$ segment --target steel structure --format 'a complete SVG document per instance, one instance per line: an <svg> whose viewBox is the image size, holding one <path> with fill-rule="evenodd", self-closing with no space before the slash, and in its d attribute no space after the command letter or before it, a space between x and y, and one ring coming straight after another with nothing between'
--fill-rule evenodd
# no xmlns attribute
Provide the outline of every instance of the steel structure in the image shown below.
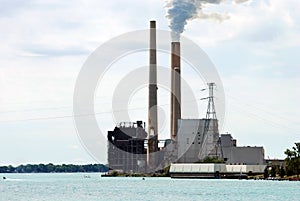
<svg viewBox="0 0 300 201"><path fill-rule="evenodd" d="M215 83L208 83L209 95L208 97L204 98L202 98L202 100L207 99L208 101L208 105L206 114L205 123L203 131L202 140L201 146L199 154L199 158L201 159L205 158L203 150L205 149L207 142L208 137L208 133L211 133L216 136L219 136L218 126L218 122L216 114L214 99L214 87L216 86ZM215 152L210 154L210 155L221 158L223 156L220 156L222 152L220 148L219 150L220 144L220 140L218 139L220 138L216 139Z"/></svg>

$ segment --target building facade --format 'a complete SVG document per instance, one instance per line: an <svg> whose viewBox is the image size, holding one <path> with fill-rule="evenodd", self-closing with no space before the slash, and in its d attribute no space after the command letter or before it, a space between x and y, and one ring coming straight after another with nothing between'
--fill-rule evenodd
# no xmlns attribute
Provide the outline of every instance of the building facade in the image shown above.
<svg viewBox="0 0 300 201"><path fill-rule="evenodd" d="M226 163L226 164L245 165L263 165L267 163L265 163L264 154L264 148L259 146L254 146L256 147L250 146L238 147L237 144L236 140L232 138L231 134L221 134L220 139L221 146L222 148L222 152L223 158Z"/></svg>
<svg viewBox="0 0 300 201"><path fill-rule="evenodd" d="M176 143L177 145L177 149L178 163L190 163L197 162L203 159L208 156L215 157L219 157L221 152L218 142L219 136L218 130L215 126L218 120L210 119L179 119L178 122L179 129L178 131Z"/></svg>
<svg viewBox="0 0 300 201"><path fill-rule="evenodd" d="M142 121L138 121L135 123L121 123L115 127L113 131L109 131L107 136L108 140L108 164L110 169L126 173L138 173L145 172L146 164L146 156L145 141L147 137L147 134L145 130L145 125Z"/></svg>

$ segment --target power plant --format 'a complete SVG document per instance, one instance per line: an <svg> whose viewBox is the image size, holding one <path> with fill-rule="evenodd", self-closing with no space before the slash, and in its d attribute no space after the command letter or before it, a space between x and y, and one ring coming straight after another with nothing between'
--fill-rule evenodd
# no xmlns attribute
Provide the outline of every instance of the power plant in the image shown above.
<svg viewBox="0 0 300 201"><path fill-rule="evenodd" d="M175 171L174 175L181 175L182 172L177 171L183 169L177 164L189 164L202 161L208 157L212 157L222 160L228 165L264 165L264 151L263 147L237 147L236 142L230 134L219 134L217 117L214 102L214 83L208 83L209 95L207 98L202 98L208 100L208 105L205 119L182 119L181 114L181 69L180 42L171 42L171 65L170 72L171 76L170 97L170 139L163 140L165 146L159 147L158 113L157 108L158 103L157 98L157 61L156 38L156 21L150 21L149 70L148 95L148 117L147 130L145 123L141 121L125 123L119 123L113 131L108 131L108 164L110 169L121 172L147 173L151 173L159 171L172 163L171 169Z"/></svg>

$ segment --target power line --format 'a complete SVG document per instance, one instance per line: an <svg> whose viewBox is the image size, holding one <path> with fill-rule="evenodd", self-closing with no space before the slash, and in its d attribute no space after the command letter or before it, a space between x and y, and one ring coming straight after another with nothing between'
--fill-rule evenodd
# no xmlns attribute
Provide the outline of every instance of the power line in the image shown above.
<svg viewBox="0 0 300 201"><path fill-rule="evenodd" d="M29 121L50 120L60 119L71 118L83 117L92 116L96 116L104 114L109 114L121 112L126 111L141 110L145 110L148 108L144 107L136 107L134 108L122 109L118 110L110 111L97 112L89 114L73 115L52 116L44 117L30 118L15 120L6 120L0 121L0 123L4 123L23 122ZM240 106L238 107L243 108L242 106L240 105L244 105L248 106L244 108L251 108L251 112L250 112L245 109L241 111L243 111L247 113L246 115L254 117L255 120L259 119L265 122L274 127L285 129L288 129L296 133L296 130L285 125L281 123L274 121L269 118L253 113L252 107L258 109L260 112L263 111L270 114L268 115L277 116L285 120L291 122L291 121L275 114L271 113L267 111L250 104L240 102L239 99L233 96L229 95L230 98L237 100L237 102ZM61 106L63 107L43 108L28 110L24 110L27 111L31 111L52 110L58 110L66 108L72 109L72 107L70 106ZM186 103L187 102L201 101L201 98L195 98L197 99L183 101ZM161 107L168 106L171 104L167 103L165 104L161 104L157 106ZM239 111L236 107L233 107L234 110ZM142 99L145 100L146 102L146 99ZM15 111L18 112L20 111Z"/></svg>
<svg viewBox="0 0 300 201"><path fill-rule="evenodd" d="M270 118L265 118L260 115L258 115L254 113L250 112L246 110L240 110L235 107L233 107L233 110L246 112L246 116L249 118L254 119L254 120L266 123L275 128L275 127L278 128L285 129L285 130L287 129L293 132L294 135L299 135L298 131L297 131L293 128L287 126L281 123L276 122L269 119Z"/></svg>
<svg viewBox="0 0 300 201"><path fill-rule="evenodd" d="M243 104L244 105L249 108L253 111L253 108L256 108L260 113L263 112L269 115L271 116L269 117L273 117L276 116L276 117L286 121L291 122L297 124L299 124L299 122L292 121L296 119L291 120L287 118L280 115L277 114L279 113L273 113L269 111L257 106L257 104L251 103L251 104L239 101L243 99L236 97L235 97L227 93L226 92L226 97L228 97L233 100L237 103L241 105Z"/></svg>
<svg viewBox="0 0 300 201"><path fill-rule="evenodd" d="M125 111L142 110L147 109L147 107L137 107L133 108L123 109L111 111L98 112L89 114L73 115L69 115L44 117L32 118L16 120L8 120L0 121L0 123L4 123L19 122L31 121L46 120L59 119L70 118L83 117L99 115L104 114L108 114L121 112ZM168 106L170 105L168 102L167 104L163 104L157 105L160 107ZM193 99L195 100L188 100L183 102L189 102L198 101L198 99Z"/></svg>

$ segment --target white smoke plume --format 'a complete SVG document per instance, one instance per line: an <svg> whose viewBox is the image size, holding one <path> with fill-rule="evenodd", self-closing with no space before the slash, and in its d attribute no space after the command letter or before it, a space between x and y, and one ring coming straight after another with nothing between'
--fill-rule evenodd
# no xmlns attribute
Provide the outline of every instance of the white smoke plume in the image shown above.
<svg viewBox="0 0 300 201"><path fill-rule="evenodd" d="M218 21L222 21L229 18L229 16L225 14L217 13L204 13L203 11L203 7L207 4L220 4L228 0L168 0L166 6L168 9L167 13L167 18L171 19L170 20L170 24L169 27L171 28L172 32L172 40L175 41L179 41L180 39L180 35L184 30L185 25L186 25L188 20L191 20L196 18L205 19L213 19ZM250 0L230 0L237 4L242 3L243 3Z"/></svg>

